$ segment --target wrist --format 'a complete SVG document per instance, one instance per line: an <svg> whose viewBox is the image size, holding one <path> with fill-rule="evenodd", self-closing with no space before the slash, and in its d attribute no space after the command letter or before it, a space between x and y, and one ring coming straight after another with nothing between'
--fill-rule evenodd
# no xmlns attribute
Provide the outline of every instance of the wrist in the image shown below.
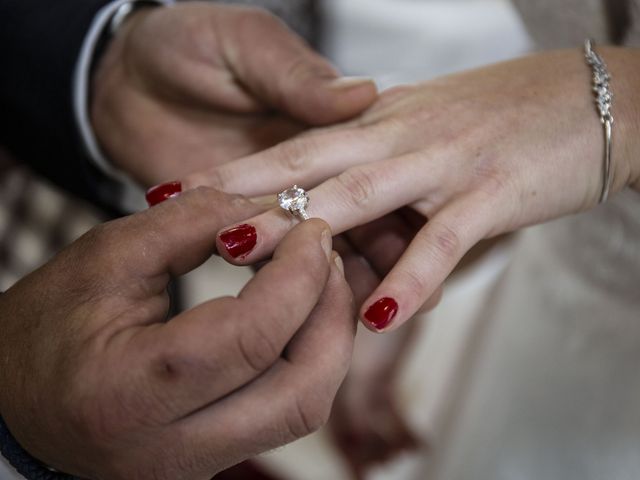
<svg viewBox="0 0 640 480"><path fill-rule="evenodd" d="M95 67L93 73L92 83L94 88L102 75L111 68L122 66L126 60L126 47L131 33L142 20L153 11L155 7L159 6L157 3L140 1L135 4L128 3L121 6L129 9L120 10L115 13L109 25L105 30L104 35L107 36L107 42L101 55L97 55L94 59Z"/></svg>
<svg viewBox="0 0 640 480"><path fill-rule="evenodd" d="M156 10L153 4L140 1L140 6L128 14L117 26L117 30L110 32L110 38L101 56L97 60L90 79L91 93L88 106L90 123L94 133L96 141L113 167L127 175L131 175L130 170L119 154L110 147L113 143L107 138L113 130L113 121L110 114L116 105L122 102L123 95L133 84L132 79L137 81L135 70L139 62L131 52L132 35L143 21Z"/></svg>
<svg viewBox="0 0 640 480"><path fill-rule="evenodd" d="M143 6L132 11L119 23L116 31L110 31L108 42L99 58L94 59L94 64L90 81L91 93L89 100L89 110L91 118L91 124L95 131L99 142L100 140L98 120L102 110L106 109L110 100L118 90L125 87L127 65L135 65L135 59L128 59L131 55L128 51L131 35L136 28L153 10L149 4L143 4Z"/></svg>
<svg viewBox="0 0 640 480"><path fill-rule="evenodd" d="M118 168L110 156L110 152L103 150L104 144L101 132L95 130L95 105L99 94L94 90L96 77L104 64L105 57L112 57L113 47L122 32L126 31L137 17L141 10L148 11L147 7L142 9L138 6L171 5L174 0L115 0L106 5L95 14L83 41L81 50L76 62L73 84L73 107L76 126L81 143L88 159L96 168L98 187L97 194L105 203L116 203L123 211L135 211L144 204L143 195L134 187L130 176ZM114 21L122 7L125 3L135 3L136 9L121 22ZM100 117L107 117L110 106L108 102L102 105ZM119 23L122 27L114 36L112 32L114 23Z"/></svg>

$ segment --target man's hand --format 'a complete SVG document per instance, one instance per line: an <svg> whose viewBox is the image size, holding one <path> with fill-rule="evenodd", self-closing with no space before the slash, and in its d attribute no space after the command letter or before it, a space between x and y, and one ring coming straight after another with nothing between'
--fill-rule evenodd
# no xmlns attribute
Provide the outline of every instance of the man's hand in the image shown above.
<svg viewBox="0 0 640 480"><path fill-rule="evenodd" d="M0 297L0 412L17 440L36 457L55 468L84 478L117 480L148 479L209 479L218 471L248 457L304 436L326 421L334 397L349 365L355 328L351 294L341 272L341 261L331 249L331 235L326 223L315 219L303 223L284 238L270 263L263 267L238 296L211 300L166 322L169 299L165 290L170 277L182 275L205 261L215 249L215 232L223 225L259 212L260 208L245 200L202 187L146 211L94 229Z"/></svg>
<svg viewBox="0 0 640 480"><path fill-rule="evenodd" d="M373 103L377 96L375 85L369 80L340 78L334 68L273 16L260 9L192 2L186 2L171 7L143 9L132 16L114 38L99 65L94 78L91 117L99 142L116 166L130 174L144 186L170 181L269 147L302 131L306 125L321 125L341 121L357 115Z"/></svg>

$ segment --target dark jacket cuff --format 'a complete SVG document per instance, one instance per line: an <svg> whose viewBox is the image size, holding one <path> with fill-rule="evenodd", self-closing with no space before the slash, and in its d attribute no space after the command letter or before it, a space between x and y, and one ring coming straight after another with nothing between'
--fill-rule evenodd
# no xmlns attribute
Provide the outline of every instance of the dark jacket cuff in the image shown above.
<svg viewBox="0 0 640 480"><path fill-rule="evenodd" d="M77 477L53 471L41 462L33 457L20 446L10 432L1 416L0 417L0 452L15 469L20 474L28 480L79 480Z"/></svg>

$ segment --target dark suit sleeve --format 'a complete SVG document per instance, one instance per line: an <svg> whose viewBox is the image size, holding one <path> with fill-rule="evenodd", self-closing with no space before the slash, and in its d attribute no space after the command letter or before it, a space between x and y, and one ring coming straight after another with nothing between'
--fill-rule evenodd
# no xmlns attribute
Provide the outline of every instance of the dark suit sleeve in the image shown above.
<svg viewBox="0 0 640 480"><path fill-rule="evenodd" d="M0 0L0 143L20 161L27 163L34 169L58 185L85 198L95 200L93 181L97 173L82 151L76 130L72 108L72 77L81 46L94 16L110 0Z"/></svg>

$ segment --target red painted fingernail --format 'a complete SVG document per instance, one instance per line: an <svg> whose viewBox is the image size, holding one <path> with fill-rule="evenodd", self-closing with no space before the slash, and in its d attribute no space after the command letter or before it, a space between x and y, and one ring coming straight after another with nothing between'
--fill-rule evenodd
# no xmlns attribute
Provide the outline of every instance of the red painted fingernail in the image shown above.
<svg viewBox="0 0 640 480"><path fill-rule="evenodd" d="M177 181L160 184L150 188L146 193L146 200L150 207L160 203L168 199L176 196L182 192L182 187L181 182Z"/></svg>
<svg viewBox="0 0 640 480"><path fill-rule="evenodd" d="M234 258L245 256L255 247L257 240L257 234L254 226L246 224L242 224L225 231L219 235L220 239L224 245L229 254Z"/></svg>
<svg viewBox="0 0 640 480"><path fill-rule="evenodd" d="M398 312L398 303L392 298L386 297L380 299L370 306L364 315L365 319L378 330L381 330L388 326Z"/></svg>

